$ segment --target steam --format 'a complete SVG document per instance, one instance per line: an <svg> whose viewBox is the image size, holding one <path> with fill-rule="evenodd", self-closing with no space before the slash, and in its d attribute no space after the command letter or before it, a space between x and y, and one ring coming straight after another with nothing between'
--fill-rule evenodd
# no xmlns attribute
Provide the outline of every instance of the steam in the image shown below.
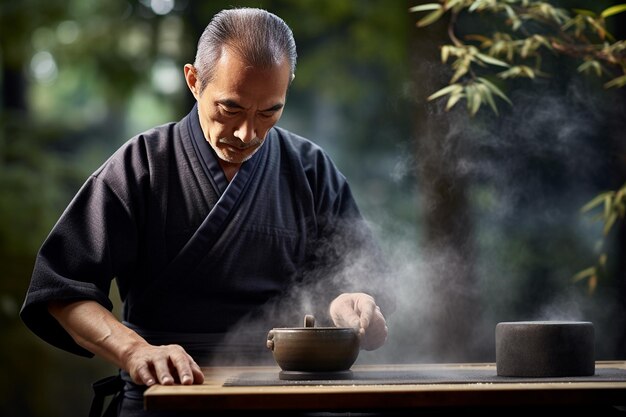
<svg viewBox="0 0 626 417"><path fill-rule="evenodd" d="M451 341L458 328L457 317L447 314L446 307L472 299L479 313L464 341L445 357L465 360L473 357L485 361L494 361L494 330L497 322L529 320L594 321L599 358L623 357L617 346L625 321L611 282L602 282L606 289L590 297L584 285L572 283L571 276L594 261L593 249L600 232L579 211L580 207L598 192L609 186L615 160L610 154L623 140L624 124L622 102L599 97L596 86L587 86L583 80L575 80L562 91L541 84L532 90L515 91L512 96L515 108L498 116L483 113L477 120L471 120L463 108L445 114L438 102L429 107L430 117L447 127L441 133L423 127L417 141L436 141L436 146L419 148L425 153L417 161L401 151L390 174L390 182L396 183L413 174L423 185L429 178L421 177L423 160L433 157L458 181L450 185L465 189L472 229L468 247L454 250L443 241L426 248L414 244L414 235L398 239L397 231L403 226L391 227L394 232L386 249L395 259L397 278L395 291L399 310L390 317L390 340L380 351L362 353L358 361L377 362L429 362L442 360L441 352L435 349L437 339L448 333ZM466 264L465 251L473 253L475 283L468 285L453 279L472 267ZM440 202L417 190L423 212L439 210ZM377 223L394 223L383 212L374 214ZM443 320L437 320L432 311L438 309ZM449 277L446 283L437 282L437 276ZM618 119L623 126L616 128L614 124Z"/></svg>
<svg viewBox="0 0 626 417"><path fill-rule="evenodd" d="M231 340L249 339L254 327L264 349L265 333L272 327L300 327L304 314L315 313L319 324L328 324L327 309L332 298L344 290L370 292L383 302L386 297L395 300L395 310L383 311L388 321L389 339L383 347L375 351L360 353L357 363L435 362L448 359L494 361L494 325L502 321L551 320L593 321L596 329L597 359L614 358L618 337L626 322L623 316L615 316L619 305L609 282L596 296L590 297L583 286L571 283L573 274L593 261L593 246L598 236L578 211L581 206L604 187L613 186L608 175L615 162L610 156L624 131L610 124L623 119L624 109L598 97L595 89L574 80L563 92L544 84L527 91L515 90L511 96L515 107L497 117L484 112L476 119L470 119L463 108L444 113L439 103L428 106L429 118L446 127L442 131L424 125L417 140L424 145L417 156L412 149L397 148L394 155L381 155L390 188L405 187L400 192L415 194L417 225L396 217L388 207L368 210L369 227L377 238L389 269L382 272L367 252L350 244L362 230L348 226L336 240L319 242L319 251L332 255L338 262L334 270L322 265L307 271L280 301L270 305L258 316L245 321L229 336ZM466 243L450 242L436 236L427 242L420 224L426 213L441 210L446 201L439 201L423 190L432 185L423 165L433 161L455 180L448 185L462 190L466 200L465 219L449 219L468 234ZM458 314L458 306L466 306L477 314L467 317ZM447 336L464 343L448 343L443 353L441 347ZM272 364L271 352L267 351L259 355ZM473 283L464 282L466 276L476 277ZM417 179L418 188L409 188L413 180ZM390 197L385 204L393 205L395 200ZM367 196L357 196L357 200L367 201Z"/></svg>

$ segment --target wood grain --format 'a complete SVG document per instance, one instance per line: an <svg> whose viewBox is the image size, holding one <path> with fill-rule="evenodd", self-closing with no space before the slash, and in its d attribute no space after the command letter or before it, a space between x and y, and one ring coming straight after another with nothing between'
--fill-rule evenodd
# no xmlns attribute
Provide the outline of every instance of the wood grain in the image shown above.
<svg viewBox="0 0 626 417"><path fill-rule="evenodd" d="M538 406L626 406L626 382L557 382L505 383L405 384L397 385L392 384L326 386L269 386L223 387L224 380L244 372L279 372L279 367L226 367L204 368L205 383L201 385L185 386L152 386L144 393L144 402L146 410L218 410L241 411L257 410L261 411L278 410L325 411L360 411L458 407ZM478 364L356 365L352 370L399 370L414 369L418 371L431 369L473 367L477 369L492 369L495 374L495 364ZM626 361L598 361L596 367L626 369Z"/></svg>

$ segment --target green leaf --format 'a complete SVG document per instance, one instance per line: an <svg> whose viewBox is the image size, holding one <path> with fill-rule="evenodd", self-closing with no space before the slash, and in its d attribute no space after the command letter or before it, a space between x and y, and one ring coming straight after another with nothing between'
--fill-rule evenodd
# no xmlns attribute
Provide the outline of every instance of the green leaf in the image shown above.
<svg viewBox="0 0 626 417"><path fill-rule="evenodd" d="M619 201L621 201L626 195L626 186L622 186L616 193L615 195L615 199Z"/></svg>
<svg viewBox="0 0 626 417"><path fill-rule="evenodd" d="M486 63L493 65L505 67L509 67L511 66L507 63L485 54L479 53L477 53L476 56L477 58Z"/></svg>
<svg viewBox="0 0 626 417"><path fill-rule="evenodd" d="M512 103L506 95L494 84L488 80L482 77L478 77L478 78L482 83L486 85L498 96L511 105L512 105Z"/></svg>
<svg viewBox="0 0 626 417"><path fill-rule="evenodd" d="M504 8L507 15L510 19L514 20L518 19L518 17L513 8L509 5L504 5Z"/></svg>
<svg viewBox="0 0 626 417"><path fill-rule="evenodd" d="M475 85L469 84L471 85L467 85L465 90L466 94L467 102L470 113L473 117L477 112L481 105L481 98L480 94Z"/></svg>
<svg viewBox="0 0 626 417"><path fill-rule="evenodd" d="M601 17L605 18L613 15L621 13L625 11L626 11L626 4L619 4L621 5L616 5L608 8L601 12Z"/></svg>
<svg viewBox="0 0 626 417"><path fill-rule="evenodd" d="M497 76L504 79L517 77L522 75L520 74L522 74L521 70L519 66L514 66L507 70L499 73L498 72Z"/></svg>
<svg viewBox="0 0 626 417"><path fill-rule="evenodd" d="M429 25L435 22L444 14L445 10L442 8L438 9L440 10L436 10L428 14L418 21L416 25L419 27L424 27Z"/></svg>
<svg viewBox="0 0 626 417"><path fill-rule="evenodd" d="M442 63L446 63L450 54L451 49L450 45L443 45L441 49L441 57Z"/></svg>
<svg viewBox="0 0 626 417"><path fill-rule="evenodd" d="M469 70L470 65L471 61L471 58L469 58L465 57L464 59L455 61L455 64L457 64L457 67L455 72L452 77L450 82L454 83L467 73Z"/></svg>
<svg viewBox="0 0 626 417"><path fill-rule="evenodd" d="M468 9L468 12L472 13L473 12L479 7L481 6L481 3L478 1L474 1L470 6Z"/></svg>
<svg viewBox="0 0 626 417"><path fill-rule="evenodd" d="M608 33L604 25L603 21L598 20L589 18L588 21L591 27L595 29L598 36L602 39L606 38L612 41L614 40L612 34Z"/></svg>
<svg viewBox="0 0 626 417"><path fill-rule="evenodd" d="M624 87L626 84L626 75L624 75L619 77L615 78L608 82L604 84L604 87L607 88L618 87L616 88Z"/></svg>
<svg viewBox="0 0 626 417"><path fill-rule="evenodd" d="M445 108L446 111L450 110L460 99L464 97L465 96L461 93L451 93Z"/></svg>
<svg viewBox="0 0 626 417"><path fill-rule="evenodd" d="M537 42L541 45L550 50L553 50L553 48L550 42L546 37L541 35L536 34L532 36L533 40Z"/></svg>
<svg viewBox="0 0 626 417"><path fill-rule="evenodd" d="M603 230L603 234L606 236L609 232L613 225L617 219L618 215L617 211L611 211L608 216L605 224Z"/></svg>
<svg viewBox="0 0 626 417"><path fill-rule="evenodd" d="M610 215L611 215L612 199L612 195L606 195L604 201L604 218L605 218L607 222Z"/></svg>
<svg viewBox="0 0 626 417"><path fill-rule="evenodd" d="M614 191L609 191L600 194L595 197L584 205L580 210L582 213L587 212L598 206L604 202L608 193L608 195L613 195Z"/></svg>
<svg viewBox="0 0 626 417"><path fill-rule="evenodd" d="M594 293L597 286L598 276L598 274L596 274L588 278L588 291L591 295L592 294Z"/></svg>
<svg viewBox="0 0 626 417"><path fill-rule="evenodd" d="M442 5L437 3L427 3L429 4L425 4L414 6L410 8L409 7L409 12L419 12L426 11L437 10L442 8Z"/></svg>
<svg viewBox="0 0 626 417"><path fill-rule="evenodd" d="M596 268L594 267L590 267L581 271L576 274L572 277L573 282L577 282L583 279L596 275Z"/></svg>
<svg viewBox="0 0 626 417"><path fill-rule="evenodd" d="M454 10L459 11L459 8L463 8L464 6L463 7L464 0L447 0L445 4L446 11L447 10Z"/></svg>
<svg viewBox="0 0 626 417"><path fill-rule="evenodd" d="M495 114L498 115L498 112L497 107L493 98L493 95L491 89L487 85L483 84L482 83L481 87L485 88L484 94L483 96Z"/></svg>
<svg viewBox="0 0 626 417"><path fill-rule="evenodd" d="M572 9L576 14L593 17L597 16L596 15L593 11L584 9Z"/></svg>
<svg viewBox="0 0 626 417"><path fill-rule="evenodd" d="M457 92L461 92L463 89L462 85L457 84L453 84L439 90L428 97L427 100L430 101L448 94L453 94Z"/></svg>
<svg viewBox="0 0 626 417"><path fill-rule="evenodd" d="M577 68L577 72L588 73L592 71L598 76L601 76L603 72L602 66L601 66L600 62L599 62L595 60L591 59L586 61Z"/></svg>

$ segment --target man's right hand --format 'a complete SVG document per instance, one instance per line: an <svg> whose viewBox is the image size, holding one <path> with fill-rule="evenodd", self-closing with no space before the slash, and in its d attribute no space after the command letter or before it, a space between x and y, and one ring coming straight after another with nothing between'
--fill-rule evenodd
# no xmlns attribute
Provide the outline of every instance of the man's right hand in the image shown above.
<svg viewBox="0 0 626 417"><path fill-rule="evenodd" d="M140 346L130 349L122 367L128 371L133 381L137 384L150 386L157 383L164 385L171 385L175 383L186 385L199 384L204 381L204 376L200 368L190 355L180 345L173 345L155 346L145 343Z"/></svg>
<svg viewBox="0 0 626 417"><path fill-rule="evenodd" d="M204 376L200 368L189 354L179 345L152 346L134 331L125 326L108 310L98 303L92 300L82 300L69 302L51 302L48 307L50 313L72 337L78 344L96 355L100 356L129 373L136 384L151 386L157 383L165 385L170 385L177 383L185 385L200 384L204 383Z"/></svg>

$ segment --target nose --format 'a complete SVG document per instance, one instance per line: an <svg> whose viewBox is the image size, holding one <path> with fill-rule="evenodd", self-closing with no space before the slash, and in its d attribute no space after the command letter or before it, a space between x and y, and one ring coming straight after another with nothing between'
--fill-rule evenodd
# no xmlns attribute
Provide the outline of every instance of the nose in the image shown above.
<svg viewBox="0 0 626 417"><path fill-rule="evenodd" d="M256 136L256 130L252 119L247 119L242 121L242 123L235 129L234 136L236 137L244 143L250 143Z"/></svg>

